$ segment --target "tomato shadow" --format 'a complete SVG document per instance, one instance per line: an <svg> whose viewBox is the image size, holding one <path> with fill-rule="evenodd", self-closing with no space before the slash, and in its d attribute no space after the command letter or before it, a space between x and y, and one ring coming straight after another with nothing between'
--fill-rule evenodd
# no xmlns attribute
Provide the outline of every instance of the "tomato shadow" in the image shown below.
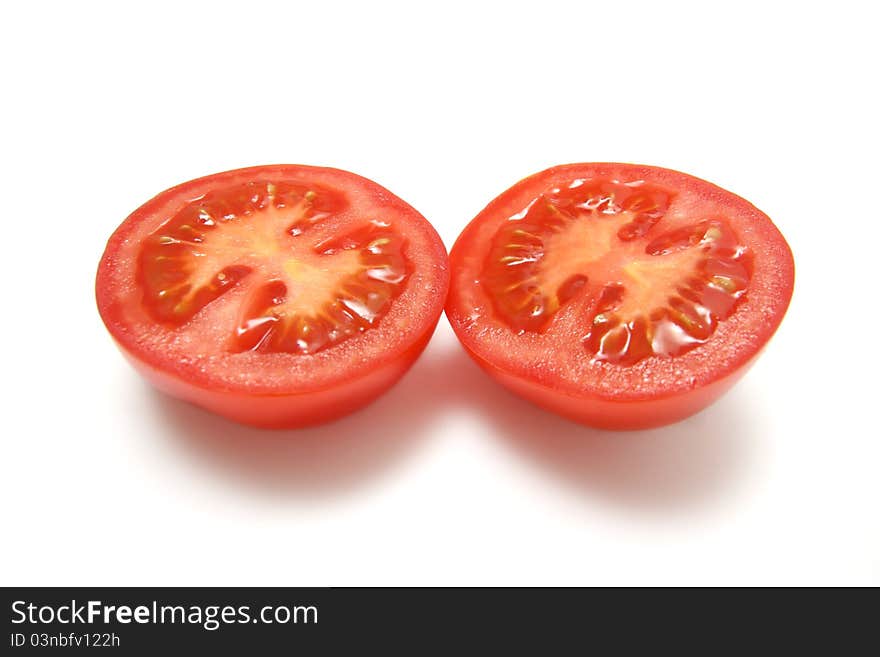
<svg viewBox="0 0 880 657"><path fill-rule="evenodd" d="M443 427L437 423L452 413L465 413L476 420L490 440L497 440L550 478L592 503L603 500L632 508L661 511L715 502L735 489L753 463L757 442L755 421L762 409L737 388L709 409L681 423L658 429L632 432L599 431L570 422L522 400L496 384L475 365L456 342L440 340L433 343L399 383L370 406L336 422L312 428L286 431L268 431L241 426L157 392L152 394L159 417L172 441L190 453L197 465L230 477L233 481L265 491L301 497L325 497L350 492L376 482L412 457L430 439L442 439ZM476 431L471 439L481 439Z"/></svg>
<svg viewBox="0 0 880 657"><path fill-rule="evenodd" d="M454 355L460 401L471 404L473 411L481 414L492 428L491 432L517 454L566 487L589 501L600 499L649 512L689 508L714 503L734 492L753 464L756 448L755 414L761 410L742 408L750 400L736 388L710 408L682 422L658 429L635 431L605 431L589 428L564 419L524 401L496 384L460 350Z"/></svg>
<svg viewBox="0 0 880 657"><path fill-rule="evenodd" d="M402 379L380 398L362 410L330 423L314 427L291 430L264 430L236 424L192 405L153 391L152 395L159 419L173 443L187 451L198 467L230 478L235 482L264 492L303 497L327 497L355 490L377 480L411 455L428 436L443 406L439 389L445 376L446 362L429 348Z"/></svg>

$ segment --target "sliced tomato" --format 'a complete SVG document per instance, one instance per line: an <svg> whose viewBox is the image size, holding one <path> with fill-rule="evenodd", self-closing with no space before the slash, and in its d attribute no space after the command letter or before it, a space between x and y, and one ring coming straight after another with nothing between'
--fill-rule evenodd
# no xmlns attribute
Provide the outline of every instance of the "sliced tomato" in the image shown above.
<svg viewBox="0 0 880 657"><path fill-rule="evenodd" d="M475 361L509 389L546 408L592 426L621 429L657 426L685 418L710 404L744 373L780 324L792 295L794 267L790 248L769 218L742 198L692 176L660 168L622 164L574 164L552 168L521 181L492 201L462 232L450 254L452 281L446 313L459 339Z"/></svg>
<svg viewBox="0 0 880 657"><path fill-rule="evenodd" d="M365 405L398 380L426 345L442 310L448 285L447 253L436 231L418 212L377 184L346 171L296 165L273 165L230 171L190 181L159 194L128 217L110 239L98 269L96 287L98 309L110 333L136 368L159 389L240 422L267 427L300 426L332 419Z"/></svg>

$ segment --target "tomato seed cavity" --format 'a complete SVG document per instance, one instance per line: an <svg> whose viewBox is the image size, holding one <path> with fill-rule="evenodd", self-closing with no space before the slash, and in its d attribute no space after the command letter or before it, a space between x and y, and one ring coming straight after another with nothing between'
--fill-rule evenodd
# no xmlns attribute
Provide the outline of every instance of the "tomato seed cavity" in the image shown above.
<svg viewBox="0 0 880 657"><path fill-rule="evenodd" d="M180 327L236 286L248 285L237 325L231 328L230 351L256 350L308 354L333 346L375 326L404 288L411 269L404 254L405 240L386 222L377 219L338 234L320 230L322 223L347 208L347 202L339 195L318 187L280 182L260 183L252 182L207 194L188 203L143 242L138 264L138 277L144 291L142 303L155 320Z"/></svg>
<svg viewBox="0 0 880 657"><path fill-rule="evenodd" d="M710 217L658 234L674 196L671 191L639 181L621 182L614 180L579 179L564 187L554 187L529 203L523 210L508 219L493 239L479 279L501 320L517 332L544 332L562 307L580 299L587 314L584 346L594 360L629 365L651 356L676 356L709 340L719 322L730 316L748 289L752 268L751 255L742 245L722 217Z"/></svg>

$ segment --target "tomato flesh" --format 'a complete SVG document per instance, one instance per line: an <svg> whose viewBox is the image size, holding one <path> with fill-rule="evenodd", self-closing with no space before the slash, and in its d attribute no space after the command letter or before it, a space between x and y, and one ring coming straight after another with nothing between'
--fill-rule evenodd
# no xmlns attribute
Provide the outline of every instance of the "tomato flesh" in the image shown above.
<svg viewBox="0 0 880 657"><path fill-rule="evenodd" d="M375 325L404 286L410 266L404 255L405 239L380 220L374 220L344 234L322 232L322 222L345 207L344 199L330 190L274 182L220 189L188 204L146 239L139 258L139 277L144 287L144 304L157 320L180 325L241 282L251 288L229 344L233 351L253 350L312 353L342 342Z"/></svg>
<svg viewBox="0 0 880 657"><path fill-rule="evenodd" d="M367 403L400 376L423 348L441 312L447 284L446 252L435 231L416 211L371 181L337 170L291 165L249 168L210 176L170 189L138 209L112 236L99 269L97 284L99 310L113 336L139 370L162 389L240 421L263 426L296 426L329 419Z"/></svg>
<svg viewBox="0 0 880 657"><path fill-rule="evenodd" d="M615 164L583 164L554 168L523 181L491 203L465 230L450 254L454 278L447 313L461 341L478 362L504 383L537 402L588 424L614 428L637 428L681 419L714 399L694 407L698 389L718 389L717 381L728 380L751 360L781 320L790 298L793 272L790 250L770 220L740 198L694 177L657 168ZM749 332L748 348L730 355L735 331Z"/></svg>

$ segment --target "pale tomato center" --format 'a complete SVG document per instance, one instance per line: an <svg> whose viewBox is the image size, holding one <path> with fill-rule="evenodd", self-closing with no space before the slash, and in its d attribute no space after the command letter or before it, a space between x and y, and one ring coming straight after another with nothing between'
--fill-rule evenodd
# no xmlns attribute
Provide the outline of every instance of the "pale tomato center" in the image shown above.
<svg viewBox="0 0 880 657"><path fill-rule="evenodd" d="M751 257L722 217L695 217L692 223L663 233L663 219L674 196L671 191L639 181L592 180L578 179L566 187L554 187L529 203L525 209L509 218L495 234L480 279L502 321L517 332L544 332L560 308L577 298L588 299L584 344L594 359L629 364L650 356L674 356L708 340L720 321L728 317L747 290L751 274Z"/></svg>
<svg viewBox="0 0 880 657"><path fill-rule="evenodd" d="M346 200L328 189L279 182L275 183L248 183L212 192L187 204L144 241L139 260L139 280L144 290L143 303L149 313L164 324L183 325L236 285L245 285L248 291L237 326L230 327L230 351L258 350L311 353L344 341L374 326L387 311L393 299L400 293L411 270L404 254L405 242L389 224L378 219L366 221L338 234L322 231L322 223L345 209Z"/></svg>

